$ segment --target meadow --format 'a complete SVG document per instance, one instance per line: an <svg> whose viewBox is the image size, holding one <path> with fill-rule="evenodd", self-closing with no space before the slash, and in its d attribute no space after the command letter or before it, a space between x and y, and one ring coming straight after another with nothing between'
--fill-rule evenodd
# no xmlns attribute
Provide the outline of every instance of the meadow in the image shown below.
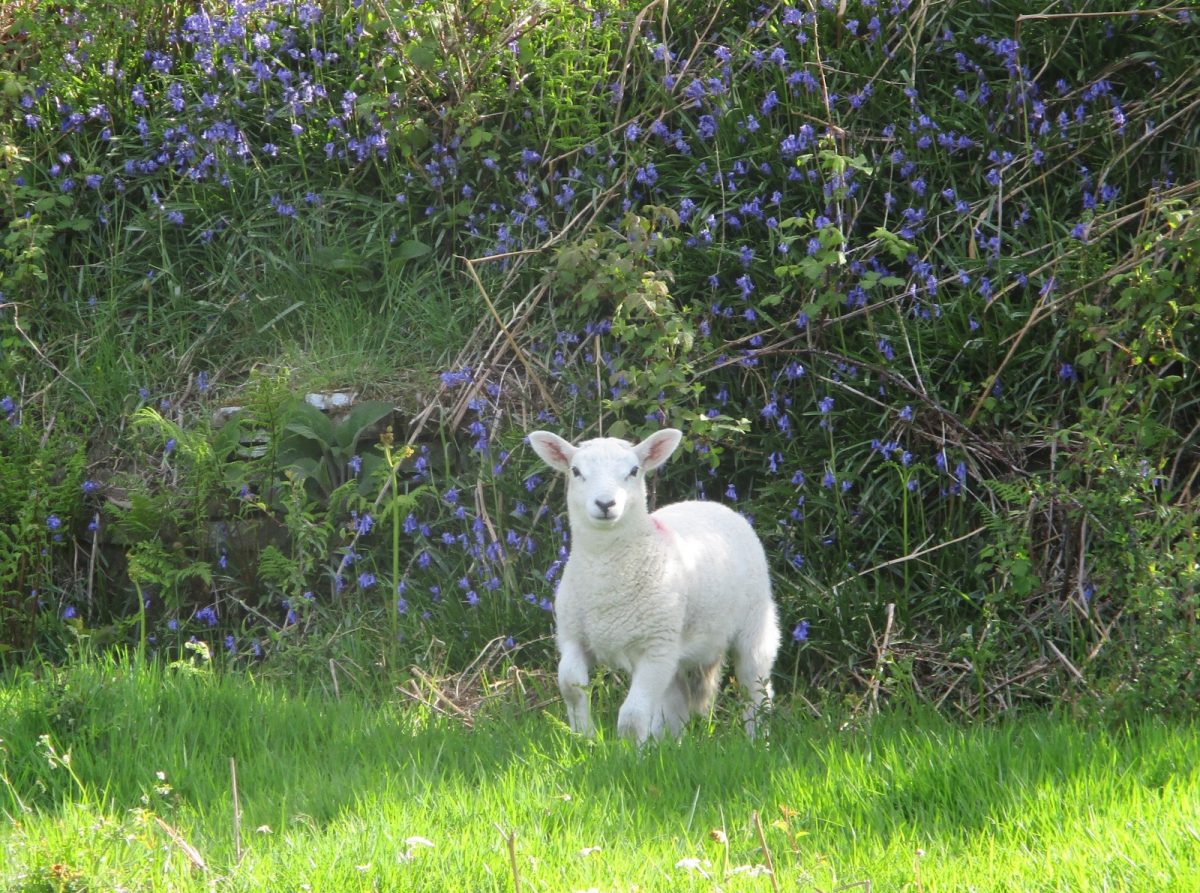
<svg viewBox="0 0 1200 893"><path fill-rule="evenodd" d="M465 716L448 716L383 687L345 692L215 673L201 661L171 668L88 661L52 675L9 679L0 690L0 802L11 820L0 831L0 885L13 892L97 890L638 890L1191 891L1200 880L1200 738L1187 723L1149 717L1122 726L1049 715L965 726L923 709L867 717L785 708L772 719L768 742L749 742L728 714L694 725L686 739L638 750L606 734L589 743L566 731L559 704L543 709L548 680L481 679L492 693ZM616 704L602 688L609 733Z"/></svg>

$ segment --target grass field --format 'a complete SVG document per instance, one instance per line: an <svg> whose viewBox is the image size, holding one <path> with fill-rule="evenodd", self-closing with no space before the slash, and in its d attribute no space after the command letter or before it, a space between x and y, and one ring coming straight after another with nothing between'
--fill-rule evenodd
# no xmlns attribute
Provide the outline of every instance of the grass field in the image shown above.
<svg viewBox="0 0 1200 893"><path fill-rule="evenodd" d="M557 702L541 707L543 685L507 690L475 714L473 729L395 693L305 691L240 675L177 667L136 671L94 661L65 670L8 678L0 689L2 845L4 890L824 890L1195 890L1200 883L1200 741L1192 725L1149 718L1135 726L1112 727L1042 716L961 727L935 715L887 715L847 723L781 708L767 744L747 742L726 718L641 753L615 740L581 741L563 727ZM614 703L611 690L598 697L610 730Z"/></svg>

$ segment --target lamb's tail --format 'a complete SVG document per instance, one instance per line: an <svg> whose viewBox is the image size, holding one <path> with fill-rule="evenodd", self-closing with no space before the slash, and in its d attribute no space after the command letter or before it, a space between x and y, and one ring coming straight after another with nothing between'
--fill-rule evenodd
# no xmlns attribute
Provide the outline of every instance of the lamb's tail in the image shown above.
<svg viewBox="0 0 1200 893"><path fill-rule="evenodd" d="M686 696L689 712L695 714L707 714L711 709L716 697L721 679L722 661L719 660L708 665L690 669L679 674L681 685Z"/></svg>

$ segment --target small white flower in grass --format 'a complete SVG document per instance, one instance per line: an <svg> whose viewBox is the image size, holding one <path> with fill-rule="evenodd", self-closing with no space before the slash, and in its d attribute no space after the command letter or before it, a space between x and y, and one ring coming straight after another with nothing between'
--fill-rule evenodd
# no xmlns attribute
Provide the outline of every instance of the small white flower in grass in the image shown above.
<svg viewBox="0 0 1200 893"><path fill-rule="evenodd" d="M255 829L257 834L269 835L274 833L272 829L269 825L264 824L259 826Z"/></svg>
<svg viewBox="0 0 1200 893"><path fill-rule="evenodd" d="M711 862L708 860L703 860L693 857L689 857L680 860L675 864L675 868L691 872L697 872L706 878L710 878L704 868L711 868Z"/></svg>
<svg viewBox="0 0 1200 893"><path fill-rule="evenodd" d="M746 875L751 878L770 874L770 870L765 865L759 864L753 865L743 865L735 867L729 870L729 875Z"/></svg>
<svg viewBox="0 0 1200 893"><path fill-rule="evenodd" d="M419 848L432 848L436 845L428 839L420 836L413 836L405 839L408 849L399 855L400 861L409 862L414 859L416 852Z"/></svg>
<svg viewBox="0 0 1200 893"><path fill-rule="evenodd" d="M579 857L587 857L602 851L602 848L598 846L589 846L581 849L579 852Z"/></svg>

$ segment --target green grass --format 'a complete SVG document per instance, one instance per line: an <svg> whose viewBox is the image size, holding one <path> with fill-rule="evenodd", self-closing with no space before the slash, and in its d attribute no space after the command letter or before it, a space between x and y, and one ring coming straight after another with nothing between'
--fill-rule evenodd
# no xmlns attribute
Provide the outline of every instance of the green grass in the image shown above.
<svg viewBox="0 0 1200 893"><path fill-rule="evenodd" d="M525 710L509 695L479 712L474 729L432 716L379 681L378 693L301 691L241 675L156 669L134 671L95 662L45 675L10 677L0 689L3 773L0 805L13 821L1 830L0 886L7 890L513 890L515 881L506 834L512 833L520 890L771 890L771 878L744 870L765 861L753 817L757 812L781 890L826 890L866 880L873 890L1195 890L1200 878L1200 738L1187 723L1153 719L1119 728L1043 716L965 727L933 715L891 715L843 724L782 708L767 743L751 743L720 717L712 730L694 727L684 741L638 751L612 739L584 742L564 730L558 705ZM241 811L240 844L235 837L230 761L235 759ZM603 711L610 730L612 702Z"/></svg>

